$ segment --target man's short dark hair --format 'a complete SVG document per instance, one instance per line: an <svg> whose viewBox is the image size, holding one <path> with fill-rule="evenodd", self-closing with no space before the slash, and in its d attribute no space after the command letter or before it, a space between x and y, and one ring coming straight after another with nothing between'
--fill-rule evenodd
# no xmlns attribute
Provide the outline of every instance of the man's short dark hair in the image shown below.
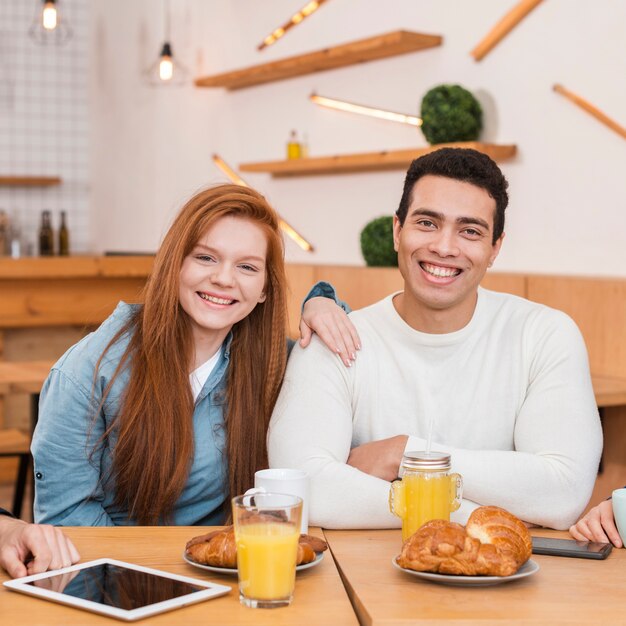
<svg viewBox="0 0 626 626"><path fill-rule="evenodd" d="M472 149L456 148L441 148L416 159L411 164L406 175L402 197L396 215L401 225L403 225L407 215L414 186L419 179L427 175L439 176L453 179L469 183L486 190L496 203L494 218L492 244L496 242L504 232L505 210L508 204L507 181L499 168L493 160L485 154Z"/></svg>

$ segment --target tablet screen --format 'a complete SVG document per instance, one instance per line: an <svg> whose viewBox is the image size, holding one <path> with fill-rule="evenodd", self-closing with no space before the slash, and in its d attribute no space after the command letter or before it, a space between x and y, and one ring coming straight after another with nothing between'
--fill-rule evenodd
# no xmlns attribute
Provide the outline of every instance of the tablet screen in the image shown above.
<svg viewBox="0 0 626 626"><path fill-rule="evenodd" d="M89 601L126 610L133 610L182 596L189 595L207 588L186 582L109 563L105 563L28 582L30 586L42 588Z"/></svg>

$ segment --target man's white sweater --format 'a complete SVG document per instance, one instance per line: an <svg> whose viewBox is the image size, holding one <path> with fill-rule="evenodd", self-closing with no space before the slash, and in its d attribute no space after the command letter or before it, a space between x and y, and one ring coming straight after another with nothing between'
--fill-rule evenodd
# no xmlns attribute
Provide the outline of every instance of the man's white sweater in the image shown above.
<svg viewBox="0 0 626 626"><path fill-rule="evenodd" d="M464 483L464 505L452 518L463 523L476 505L499 505L528 522L563 530L575 521L586 506L594 486L602 445L602 435L590 377L584 340L574 322L566 314L515 296L479 289L475 313L466 327L450 334L426 334L413 329L396 313L391 296L350 316L360 334L362 347L352 368L347 367L315 338L307 349L294 348L268 433L270 466L302 468L311 475L310 524L331 528L370 528L399 526L400 520L389 513L388 502L389 483L360 471L346 464L351 447L401 434L410 435L405 450L425 450L428 433L432 428L432 449L446 451L452 454L452 469L462 475Z"/></svg>

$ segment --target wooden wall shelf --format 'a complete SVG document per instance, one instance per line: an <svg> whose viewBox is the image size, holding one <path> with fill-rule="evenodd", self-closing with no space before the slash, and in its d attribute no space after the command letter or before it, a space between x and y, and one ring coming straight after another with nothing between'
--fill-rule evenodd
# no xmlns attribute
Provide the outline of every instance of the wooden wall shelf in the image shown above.
<svg viewBox="0 0 626 626"><path fill-rule="evenodd" d="M406 169L414 159L443 147L453 147L472 148L486 154L496 161L502 161L514 156L517 149L516 145L499 145L476 142L458 142L460 143L439 144L422 148L404 150L354 154L338 155L325 157L307 158L268 162L248 163L240 164L239 169L243 172L268 173L275 177L288 177L318 175L326 175L361 172Z"/></svg>
<svg viewBox="0 0 626 626"><path fill-rule="evenodd" d="M196 79L195 84L200 87L224 87L230 90L234 90L251 86L365 62L412 52L441 45L442 41L441 36L416 33L408 31L395 31L389 33L309 53L220 74Z"/></svg>
<svg viewBox="0 0 626 626"><path fill-rule="evenodd" d="M24 186L28 187L32 186L37 187L52 186L61 184L61 177L27 176L0 176L0 186Z"/></svg>

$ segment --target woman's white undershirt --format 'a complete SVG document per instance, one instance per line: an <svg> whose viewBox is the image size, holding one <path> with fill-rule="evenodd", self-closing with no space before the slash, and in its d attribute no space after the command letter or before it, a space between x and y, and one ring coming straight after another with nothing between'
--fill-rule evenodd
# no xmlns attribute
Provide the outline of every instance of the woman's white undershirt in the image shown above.
<svg viewBox="0 0 626 626"><path fill-rule="evenodd" d="M206 381L217 364L221 347L213 356L201 365L189 375L191 388L194 401L196 400Z"/></svg>

